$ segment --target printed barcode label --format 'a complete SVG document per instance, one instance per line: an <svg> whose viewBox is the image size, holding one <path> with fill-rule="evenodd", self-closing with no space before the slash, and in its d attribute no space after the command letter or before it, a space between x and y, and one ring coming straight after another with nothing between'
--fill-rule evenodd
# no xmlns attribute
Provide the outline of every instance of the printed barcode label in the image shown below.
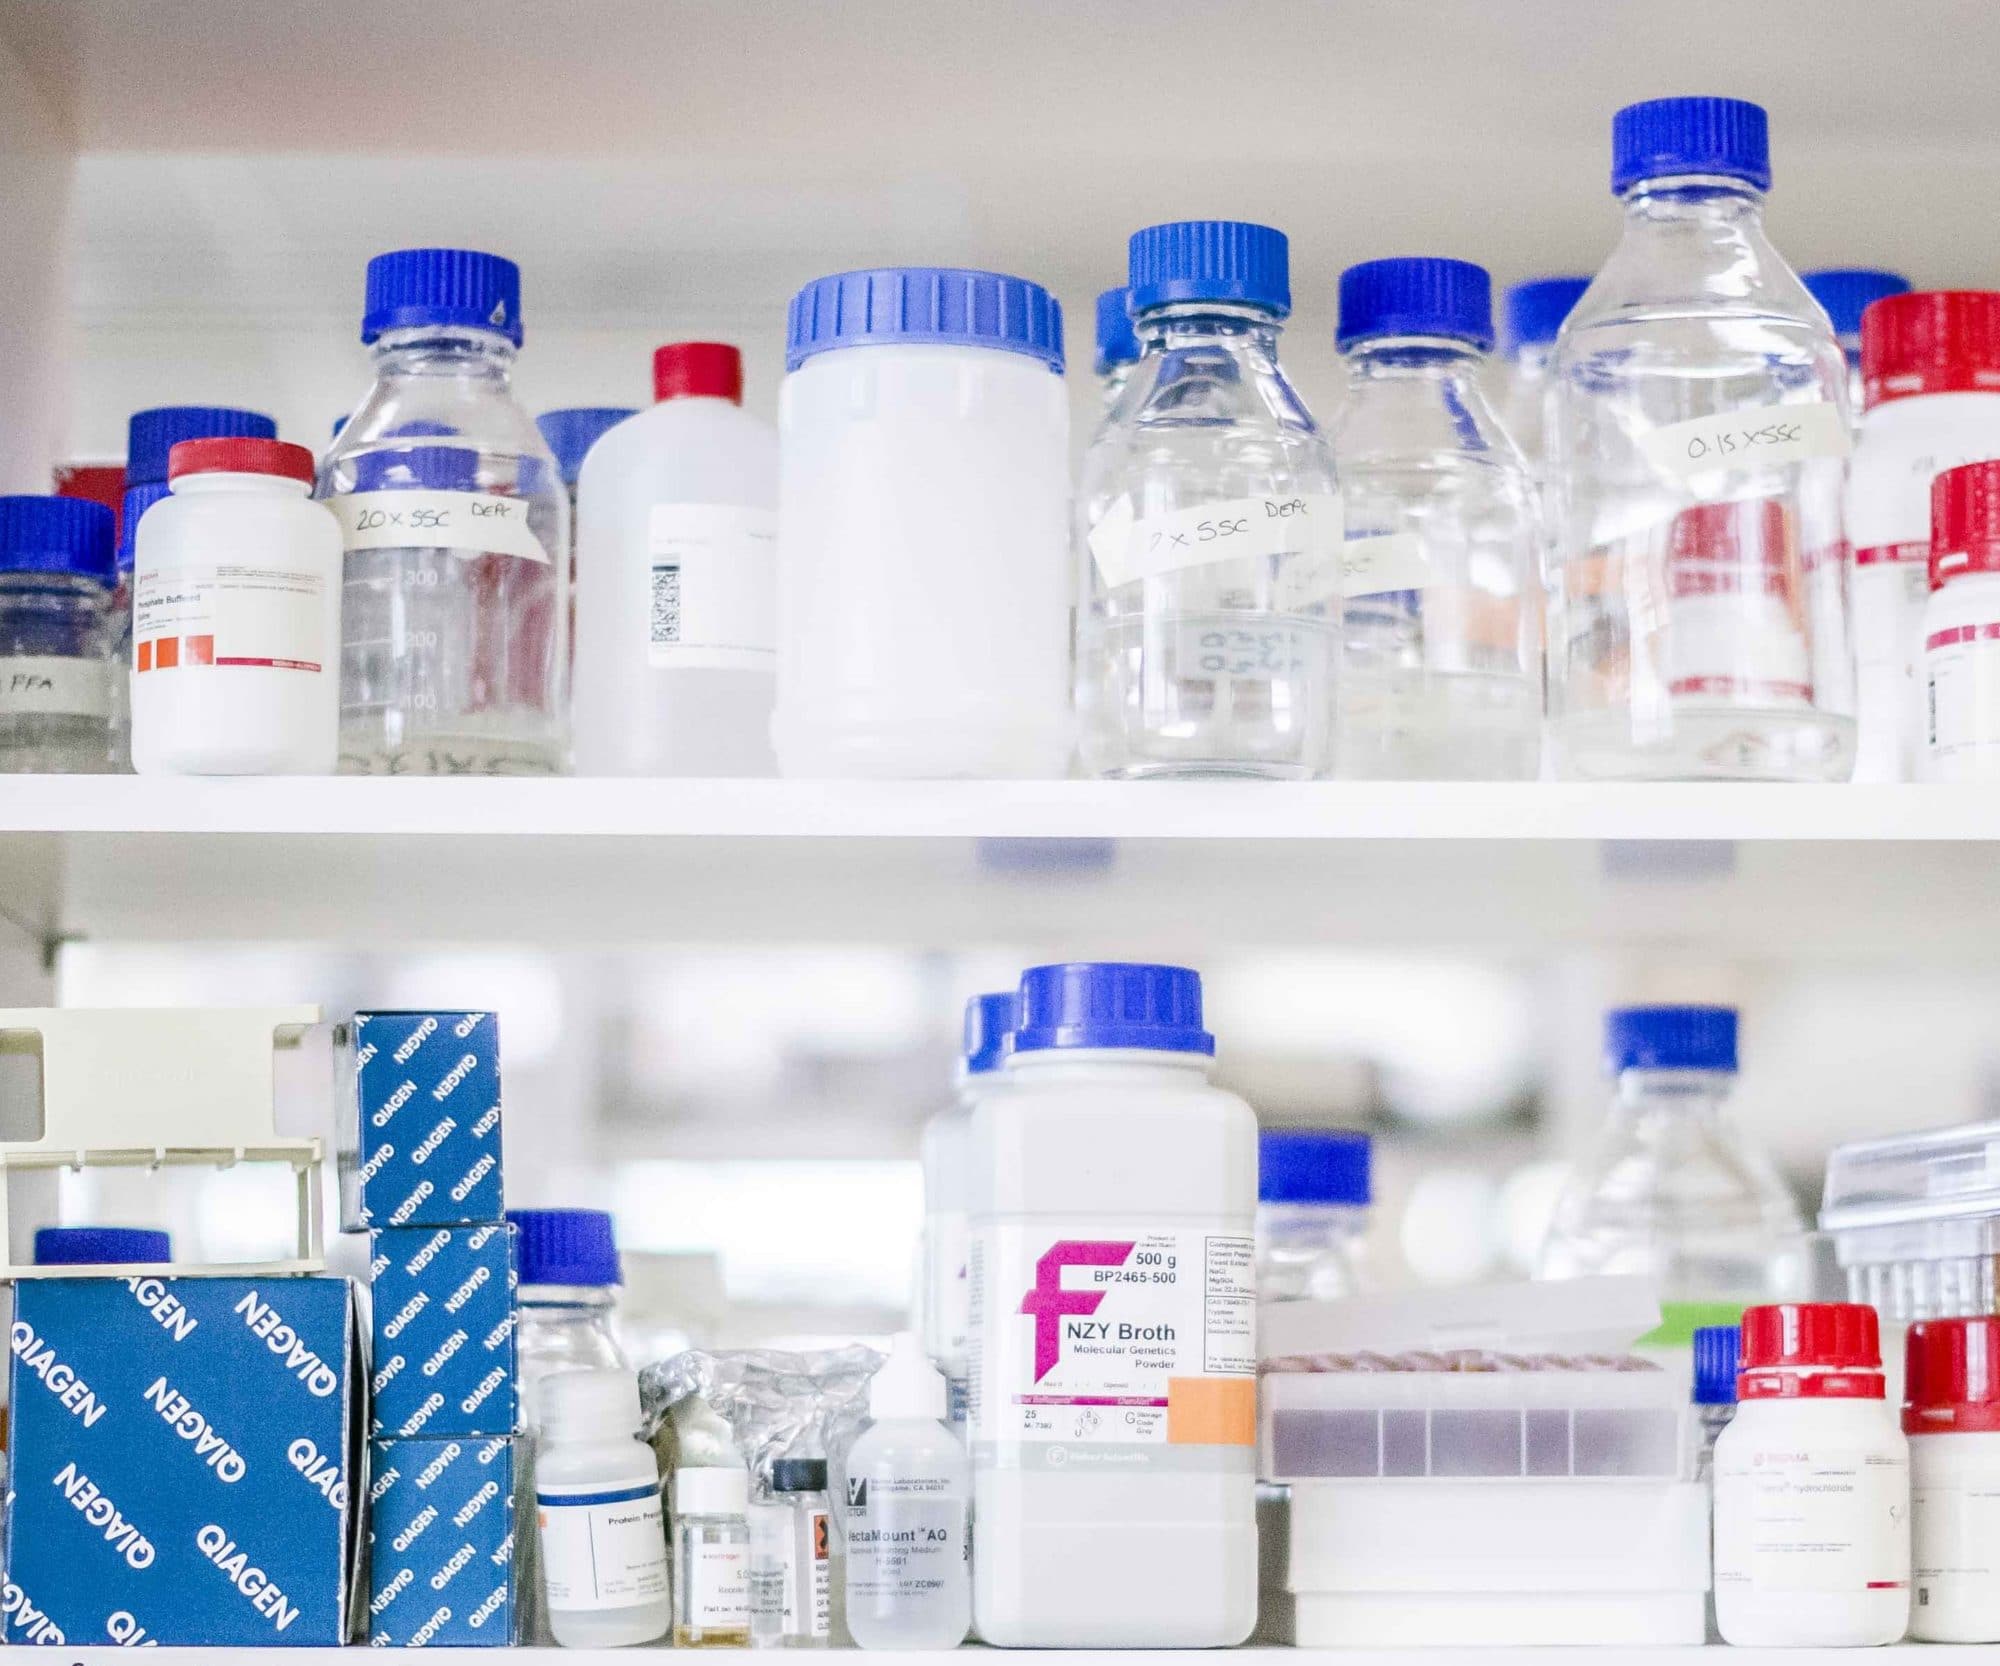
<svg viewBox="0 0 2000 1666"><path fill-rule="evenodd" d="M649 640L655 646L678 644L681 639L681 571L678 565L655 565L651 572Z"/></svg>

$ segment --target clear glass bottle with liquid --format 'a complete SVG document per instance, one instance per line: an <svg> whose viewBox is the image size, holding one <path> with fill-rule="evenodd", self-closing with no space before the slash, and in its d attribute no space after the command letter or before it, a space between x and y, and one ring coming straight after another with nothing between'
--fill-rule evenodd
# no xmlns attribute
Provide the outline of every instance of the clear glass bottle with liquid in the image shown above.
<svg viewBox="0 0 2000 1666"><path fill-rule="evenodd" d="M1328 429L1344 492L1346 588L1336 750L1339 773L1351 779L1528 779L1539 770L1542 702L1539 511L1534 476L1485 391L1485 363L1493 342L1490 278L1484 269L1460 260L1418 258L1371 261L1341 274L1338 344L1348 366L1344 390Z"/></svg>
<svg viewBox="0 0 2000 1666"><path fill-rule="evenodd" d="M83 499L19 494L0 498L0 773L103 773L110 769L111 680L125 670L112 662L115 517L105 505Z"/></svg>
<svg viewBox="0 0 2000 1666"><path fill-rule="evenodd" d="M832 1550L827 1461L816 1457L791 1457L772 1461L768 1493L749 1506L749 1579L751 1640L754 1647L823 1648L831 1644Z"/></svg>
<svg viewBox="0 0 2000 1666"><path fill-rule="evenodd" d="M747 1647L751 1642L749 1571L748 1475L742 1467L683 1467L673 1477L675 1609L674 1647L680 1648Z"/></svg>
<svg viewBox="0 0 2000 1666"><path fill-rule="evenodd" d="M1129 309L1129 289L1123 284L1101 292L1096 299L1096 350L1094 364L1106 414L1116 405L1141 354Z"/></svg>
<svg viewBox="0 0 2000 1666"><path fill-rule="evenodd" d="M1189 221L1150 227L1130 239L1130 304L1142 355L1086 453L1076 504L1078 580L1077 698L1083 767L1096 776L1309 778L1330 768L1338 641L1340 506L1333 458L1324 436L1278 363L1277 339L1290 307L1287 240L1272 228L1234 221Z"/></svg>
<svg viewBox="0 0 2000 1666"><path fill-rule="evenodd" d="M1589 286L1589 277L1562 275L1528 280L1511 286L1505 293L1503 351L1506 372L1501 407L1504 425L1524 453L1539 480L1547 474L1545 409L1551 357L1561 326Z"/></svg>
<svg viewBox="0 0 2000 1666"><path fill-rule="evenodd" d="M1618 1084L1608 1121L1561 1191L1537 1264L1537 1277L1554 1278L1614 1274L1650 1277L1659 1288L1664 1322L1648 1346L1685 1348L1698 1326L1734 1322L1747 1305L1798 1298L1810 1278L1808 1248L1797 1203L1765 1156L1731 1125L1726 1104L1737 1075L1737 1015L1732 1008L1702 1006L1648 1006L1615 1009L1606 1016L1607 1062Z"/></svg>
<svg viewBox="0 0 2000 1666"><path fill-rule="evenodd" d="M1363 1288L1361 1260L1371 1201L1372 1143L1366 1134L1336 1130L1274 1128L1259 1131L1259 1201L1256 1220L1257 1287L1260 1301L1333 1300L1354 1296Z"/></svg>
<svg viewBox="0 0 2000 1666"><path fill-rule="evenodd" d="M1846 363L1825 315L1765 236L1762 205L1771 180L1766 115L1757 105L1720 98L1673 98L1627 107L1614 120L1613 189L1625 204L1623 238L1563 327L1555 352L1549 406L1556 506L1549 598L1549 724L1555 770L1565 778L1834 780L1848 776L1854 759L1853 675L1847 626L1843 480L1851 427Z"/></svg>
<svg viewBox="0 0 2000 1666"><path fill-rule="evenodd" d="M415 249L380 255L369 263L362 339L372 347L376 381L321 463L317 493L341 519L346 550L343 607L342 770L350 774L557 774L567 762L569 501L552 453L510 386L521 335L519 268L509 259L467 250Z"/></svg>

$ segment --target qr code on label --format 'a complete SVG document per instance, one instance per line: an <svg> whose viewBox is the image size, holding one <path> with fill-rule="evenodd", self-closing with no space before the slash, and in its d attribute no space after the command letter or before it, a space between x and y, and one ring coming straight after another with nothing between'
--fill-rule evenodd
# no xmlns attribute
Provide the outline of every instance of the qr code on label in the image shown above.
<svg viewBox="0 0 2000 1666"><path fill-rule="evenodd" d="M681 635L681 570L678 565L654 566L651 573L650 621L650 641L655 644L679 643Z"/></svg>

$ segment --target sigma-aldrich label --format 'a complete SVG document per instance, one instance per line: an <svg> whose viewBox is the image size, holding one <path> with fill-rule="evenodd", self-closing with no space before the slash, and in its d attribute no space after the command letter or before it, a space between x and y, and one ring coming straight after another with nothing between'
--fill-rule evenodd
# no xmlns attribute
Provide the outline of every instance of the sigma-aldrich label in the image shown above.
<svg viewBox="0 0 2000 1666"><path fill-rule="evenodd" d="M360 1515L358 1318L347 1280L321 1277L255 1279L134 1276L31 1280L17 1284L11 1335L11 1513L0 1635L7 1643L262 1647L341 1644Z"/></svg>
<svg viewBox="0 0 2000 1666"><path fill-rule="evenodd" d="M499 1042L495 1014L476 1011L361 1012L339 1037L352 1090L343 1095L340 1164L343 1226L347 1228L475 1225L504 1219Z"/></svg>
<svg viewBox="0 0 2000 1666"><path fill-rule="evenodd" d="M1181 1468L1222 1467L1226 1449L1251 1447L1255 1439L1254 1243L1250 1236L1225 1232L1095 1229L1087 1236L1059 1236L1014 1225L976 1227L972 1247L971 1425L975 1460L985 1466L1059 1467L1080 1463Z"/></svg>
<svg viewBox="0 0 2000 1666"><path fill-rule="evenodd" d="M506 1437L461 1437L446 1439L387 1440L370 1443L370 1588L368 1640L378 1646L504 1646L512 1641L516 1616L513 1548L515 1443Z"/></svg>
<svg viewBox="0 0 2000 1666"><path fill-rule="evenodd" d="M515 1271L514 1226L487 1224L473 1227L402 1228L371 1233L371 1435L381 1438L512 1434L517 1426Z"/></svg>

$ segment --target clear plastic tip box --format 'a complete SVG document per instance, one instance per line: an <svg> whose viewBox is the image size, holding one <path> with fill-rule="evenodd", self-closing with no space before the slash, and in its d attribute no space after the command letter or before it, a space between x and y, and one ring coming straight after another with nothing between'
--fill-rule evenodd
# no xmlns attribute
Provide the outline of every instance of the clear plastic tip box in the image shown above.
<svg viewBox="0 0 2000 1666"><path fill-rule="evenodd" d="M2000 1307L2000 1122L1983 1122L1837 1146L1828 1161L1819 1226L1830 1236L1852 1300L1874 1306L1886 1322L1902 1323L1931 1318L1994 1314Z"/></svg>

